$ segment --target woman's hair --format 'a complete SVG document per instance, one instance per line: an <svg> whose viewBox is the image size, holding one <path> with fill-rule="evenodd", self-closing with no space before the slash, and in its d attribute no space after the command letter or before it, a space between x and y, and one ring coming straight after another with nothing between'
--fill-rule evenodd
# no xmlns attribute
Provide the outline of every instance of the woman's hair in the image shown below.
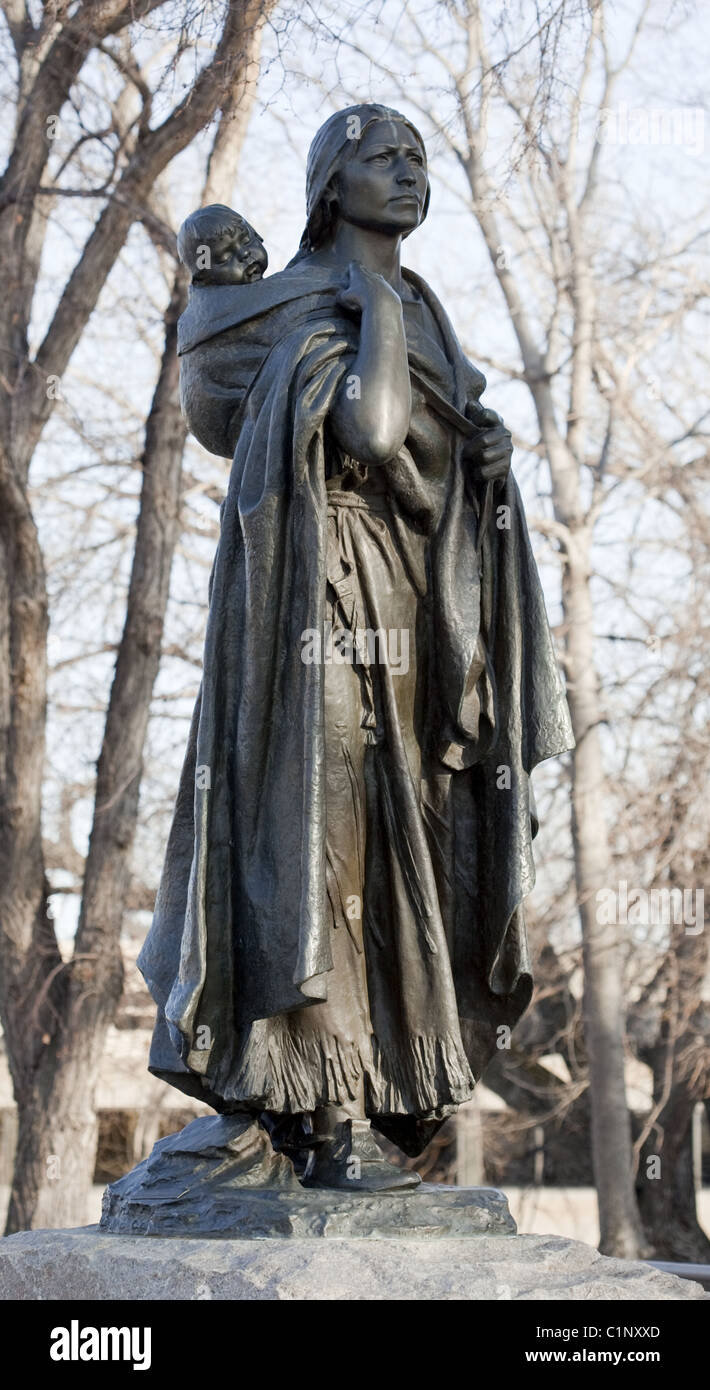
<svg viewBox="0 0 710 1390"><path fill-rule="evenodd" d="M379 104L372 103L351 106L331 116L318 130L309 149L306 173L306 192L307 220L298 252L290 264L295 263L320 246L327 239L334 225L337 212L337 199L331 187L334 176L357 151L361 140L369 126L378 121L396 122L404 125L415 137L426 161L426 150L420 133L410 120L395 110ZM427 215L430 192L428 183L421 221Z"/></svg>

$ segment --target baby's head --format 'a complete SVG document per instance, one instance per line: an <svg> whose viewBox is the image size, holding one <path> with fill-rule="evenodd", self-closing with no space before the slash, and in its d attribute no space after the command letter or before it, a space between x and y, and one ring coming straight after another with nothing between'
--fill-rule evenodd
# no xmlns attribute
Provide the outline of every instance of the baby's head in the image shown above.
<svg viewBox="0 0 710 1390"><path fill-rule="evenodd" d="M191 271L192 285L240 285L261 279L268 264L268 257L261 237L238 213L224 205L214 204L196 211L184 221L179 231L177 243L180 260Z"/></svg>

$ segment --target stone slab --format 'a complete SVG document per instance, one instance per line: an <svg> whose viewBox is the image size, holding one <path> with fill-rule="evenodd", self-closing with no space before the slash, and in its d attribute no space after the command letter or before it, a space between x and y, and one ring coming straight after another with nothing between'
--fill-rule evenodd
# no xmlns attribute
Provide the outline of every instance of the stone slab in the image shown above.
<svg viewBox="0 0 710 1390"><path fill-rule="evenodd" d="M515 1301L704 1300L701 1286L665 1273L645 1263L606 1258L585 1244L556 1236L487 1236L440 1239L272 1239L257 1240L139 1237L104 1234L96 1226L75 1230L25 1232L0 1240L0 1299L106 1301L144 1300L321 1301L511 1300Z"/></svg>
<svg viewBox="0 0 710 1390"><path fill-rule="evenodd" d="M160 1189L152 1196L147 1190L120 1192L120 1183L106 1189L100 1229L112 1234L180 1237L185 1236L250 1239L269 1237L324 1238L419 1238L477 1237L483 1234L515 1235L516 1226L503 1193L494 1188L468 1188L423 1183L412 1189L377 1193L308 1189L295 1184L295 1190L275 1187L257 1188L211 1184L207 1201L199 1188L169 1201Z"/></svg>

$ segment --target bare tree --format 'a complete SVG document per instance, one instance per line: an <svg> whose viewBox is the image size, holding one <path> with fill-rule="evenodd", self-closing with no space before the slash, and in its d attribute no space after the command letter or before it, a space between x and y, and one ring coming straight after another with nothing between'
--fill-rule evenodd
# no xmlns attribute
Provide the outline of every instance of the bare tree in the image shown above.
<svg viewBox="0 0 710 1390"><path fill-rule="evenodd" d="M121 991L120 933L126 864L134 833L143 741L159 654L171 559L178 527L180 463L185 436L176 401L175 326L185 286L177 277L166 319L166 347L146 433L143 461L144 482L126 624L119 653L97 778L95 823L86 869L79 929L70 961L63 962L50 914L41 831L41 797L45 741L47 597L43 560L28 492L29 467L40 435L51 414L61 379L133 223L147 219L153 232L159 222L150 209L152 189L170 162L222 110L215 159L221 161L221 186L226 188L244 126L233 118L252 93L255 56L267 6L259 0L225 6L208 62L197 72L182 99L157 124L152 122L152 92L127 44L112 44L161 5L153 0L47 7L37 28L22 5L4 5L19 74L16 136L0 186L0 261L7 280L6 312L0 326L0 669L0 947L0 1009L19 1117L16 1165L7 1229L81 1222L95 1153L94 1091L105 1035ZM28 349L30 318L46 223L43 200L62 195L64 165L51 176L49 135L85 65L99 50L112 58L140 99L139 118L126 129L116 116L112 174L102 189L104 208L60 294L48 327L34 356ZM174 37L176 62L194 47L194 16L187 6L182 30Z"/></svg>
<svg viewBox="0 0 710 1390"><path fill-rule="evenodd" d="M436 23L404 0L395 30L384 21L375 51L366 52L355 30L349 44L379 91L418 114L438 153L438 175L459 207L467 209L480 232L515 350L503 358L488 358L496 372L527 387L539 436L528 441L529 454L548 466L551 513L532 519L560 560L563 658L576 745L572 763L571 813L577 905L583 941L585 1033L591 1091L591 1129L603 1252L632 1258L646 1249L634 1187L635 1161L625 1086L625 983L619 927L597 912L597 894L612 883L614 860L607 822L613 799L603 736L608 711L599 672L594 580L599 569L595 547L612 500L620 507L625 483L657 488L661 455L679 445L661 412L662 386L651 400L647 378L662 376L653 358L664 336L689 321L707 291L702 276L679 283L678 271L705 230L702 223L682 229L670 251L634 209L634 252L611 230L623 219L605 160L605 127L648 17L648 4L641 2L623 52L607 38L605 3L503 8L462 0L436 8ZM486 367L485 346L471 355Z"/></svg>

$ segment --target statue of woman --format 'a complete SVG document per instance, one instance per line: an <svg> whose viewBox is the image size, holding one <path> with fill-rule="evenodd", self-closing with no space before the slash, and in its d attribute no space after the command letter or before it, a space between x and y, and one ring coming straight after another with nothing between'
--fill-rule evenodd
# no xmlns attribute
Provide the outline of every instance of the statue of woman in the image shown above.
<svg viewBox="0 0 710 1390"><path fill-rule="evenodd" d="M180 327L182 401L191 429L206 449L234 459L212 576L203 672L153 924L139 962L158 1007L150 1070L221 1112L251 1114L311 1186L389 1189L419 1180L386 1160L372 1129L417 1156L449 1114L469 1098L486 1064L529 1003L532 984L521 904L534 880L531 840L537 829L528 779L535 764L572 746L571 729L518 490L510 471L511 437L496 415L479 404L486 379L464 357L445 312L424 280L400 266L401 243L425 218L430 200L425 148L411 121L381 105L360 105L331 116L314 138L307 165L307 222L299 252L286 269L260 282L196 286Z"/></svg>

